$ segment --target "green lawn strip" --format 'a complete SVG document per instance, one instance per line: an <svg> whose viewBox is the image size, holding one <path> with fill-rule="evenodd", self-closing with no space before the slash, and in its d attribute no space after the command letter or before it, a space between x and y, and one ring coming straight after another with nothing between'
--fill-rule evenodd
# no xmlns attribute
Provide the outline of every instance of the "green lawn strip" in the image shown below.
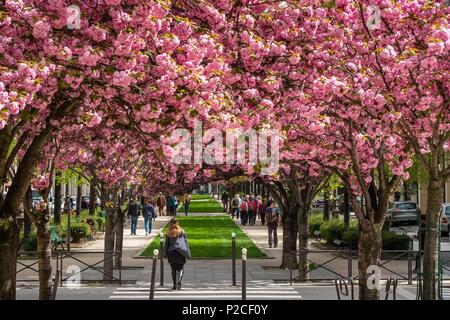
<svg viewBox="0 0 450 320"><path fill-rule="evenodd" d="M241 252L242 248L246 248L248 258L258 258L266 256L241 229L233 222L229 216L217 216L205 217L197 216L195 217L179 217L180 224L186 232L190 247L192 259L208 259L231 258L231 233L236 232L236 238L237 258L241 258ZM153 256L153 249L159 249L160 244L159 235L158 235L145 250L141 254L141 256ZM162 231L165 232L167 228L167 224Z"/></svg>
<svg viewBox="0 0 450 320"><path fill-rule="evenodd" d="M193 202L191 201L189 209L189 212L202 213L211 213L224 212L222 207L220 205L216 200L213 200L209 201L203 201ZM179 208L178 209L179 212L184 212L184 204L181 204Z"/></svg>
<svg viewBox="0 0 450 320"><path fill-rule="evenodd" d="M198 200L205 199L209 199L212 197L208 194L195 194L191 195L191 200Z"/></svg>

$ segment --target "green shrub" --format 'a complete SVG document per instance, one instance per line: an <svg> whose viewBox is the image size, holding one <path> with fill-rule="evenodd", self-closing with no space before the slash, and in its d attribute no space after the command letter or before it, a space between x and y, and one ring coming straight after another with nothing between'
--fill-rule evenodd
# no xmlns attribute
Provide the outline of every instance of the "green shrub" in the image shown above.
<svg viewBox="0 0 450 320"><path fill-rule="evenodd" d="M89 224L92 224L94 228L94 231L97 232L99 231L99 227L97 219L94 218L94 217L90 217L84 220L84 221Z"/></svg>
<svg viewBox="0 0 450 320"><path fill-rule="evenodd" d="M330 220L326 221L324 221L320 228L321 235L322 239L325 239L327 243L332 244L335 239L343 240L343 233L345 229L344 225L343 220L342 220L338 218L331 218Z"/></svg>
<svg viewBox="0 0 450 320"><path fill-rule="evenodd" d="M393 232L389 231L385 231L382 233L383 245L383 250L407 250L409 247L410 240L408 236L403 234L397 234Z"/></svg>
<svg viewBox="0 0 450 320"><path fill-rule="evenodd" d="M309 227L309 231L311 235L314 235L315 230L316 231L320 231L321 226L323 223L323 215L321 214L312 214L309 218L309 224L308 222Z"/></svg>
<svg viewBox="0 0 450 320"><path fill-rule="evenodd" d="M73 242L79 242L81 238L86 238L91 235L90 226L90 225L84 222L77 222L71 225L71 236L73 240Z"/></svg>
<svg viewBox="0 0 450 320"><path fill-rule="evenodd" d="M382 234L382 238L383 250L407 250L409 247L409 243L410 239L407 235L397 234L391 231L383 231ZM360 231L357 229L351 227L343 233L343 240L350 244L351 244L351 248L356 250L358 247L358 242L360 235Z"/></svg>
<svg viewBox="0 0 450 320"><path fill-rule="evenodd" d="M351 226L349 228L343 232L343 235L342 240L344 240L351 249L357 249L358 247L358 241L360 236L360 232L356 226L356 228Z"/></svg>
<svg viewBox="0 0 450 320"><path fill-rule="evenodd" d="M37 251L37 235L36 230L33 230L29 235L29 237L25 239L22 239L22 244L21 242L22 250L25 251Z"/></svg>
<svg viewBox="0 0 450 320"><path fill-rule="evenodd" d="M92 219L94 219L96 221L98 229L96 229L96 231L100 231L103 230L105 223L105 218L104 218L100 216L93 216Z"/></svg>

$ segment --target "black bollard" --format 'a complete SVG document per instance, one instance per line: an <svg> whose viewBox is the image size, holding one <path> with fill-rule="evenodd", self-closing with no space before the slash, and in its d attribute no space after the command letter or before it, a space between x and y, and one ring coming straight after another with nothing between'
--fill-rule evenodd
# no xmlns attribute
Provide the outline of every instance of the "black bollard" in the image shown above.
<svg viewBox="0 0 450 320"><path fill-rule="evenodd" d="M160 253L159 251L160 259L160 286L164 286L164 251L163 253L164 247L164 235L161 231L160 236Z"/></svg>
<svg viewBox="0 0 450 320"><path fill-rule="evenodd" d="M154 252L152 268L151 276L150 287L149 300L153 300L154 298L155 283L156 275L156 271L158 256L158 250L156 249L155 248Z"/></svg>
<svg viewBox="0 0 450 320"><path fill-rule="evenodd" d="M59 282L60 280L61 274L59 270L57 270L55 274L55 276L52 291L52 300L56 300L57 291Z"/></svg>

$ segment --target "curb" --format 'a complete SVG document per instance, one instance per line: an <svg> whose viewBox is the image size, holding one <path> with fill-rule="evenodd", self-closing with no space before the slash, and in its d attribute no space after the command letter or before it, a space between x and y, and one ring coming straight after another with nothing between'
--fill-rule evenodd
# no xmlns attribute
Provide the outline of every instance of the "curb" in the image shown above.
<svg viewBox="0 0 450 320"><path fill-rule="evenodd" d="M277 259L277 257L273 255L268 251L264 248L259 245L258 243L253 240L246 230L242 228L236 220L230 218L242 231L255 245L258 249L266 255L265 257L255 258L249 258L248 260L273 259Z"/></svg>
<svg viewBox="0 0 450 320"><path fill-rule="evenodd" d="M152 257L142 256L141 255L147 248L155 239L156 237L167 224L168 223L170 219L167 219L160 228L156 229L157 230L159 231L155 232L155 237L151 239L151 240L148 244L137 250L137 256L136 254L132 256L132 259L153 259Z"/></svg>

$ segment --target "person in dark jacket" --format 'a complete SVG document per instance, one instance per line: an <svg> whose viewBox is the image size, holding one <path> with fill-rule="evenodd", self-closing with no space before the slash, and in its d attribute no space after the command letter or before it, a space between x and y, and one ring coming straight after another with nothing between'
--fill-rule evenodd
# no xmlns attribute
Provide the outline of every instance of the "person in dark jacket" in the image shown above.
<svg viewBox="0 0 450 320"><path fill-rule="evenodd" d="M176 196L170 195L172 196L169 196L167 204L169 211L169 215L174 216L176 216L176 212L178 205L178 203L175 197Z"/></svg>
<svg viewBox="0 0 450 320"><path fill-rule="evenodd" d="M258 207L259 215L261 222L261 223L264 227L265 223L265 218L267 210L267 202L266 198L261 199L261 197L258 197L258 203L259 203Z"/></svg>
<svg viewBox="0 0 450 320"><path fill-rule="evenodd" d="M280 215L277 207L274 201L271 201L266 211L266 215L265 220L267 224L268 230L268 237L269 247L272 248L272 242L275 248L276 248L278 244L278 240L277 229L279 225L280 221Z"/></svg>
<svg viewBox="0 0 450 320"><path fill-rule="evenodd" d="M227 192L225 191L224 191L221 197L221 199L223 206L224 212L228 212L228 203L229 197Z"/></svg>
<svg viewBox="0 0 450 320"><path fill-rule="evenodd" d="M139 203L134 199L136 198L132 198L129 206L127 215L131 218L131 235L136 235L138 218L140 214L140 210L141 210Z"/></svg>
<svg viewBox="0 0 450 320"><path fill-rule="evenodd" d="M152 219L156 219L157 215L155 209L151 203L150 197L144 206L142 211L143 213L144 222L144 226L146 234L146 236L150 235L152 230Z"/></svg>
<svg viewBox="0 0 450 320"><path fill-rule="evenodd" d="M186 258L190 258L190 252L188 243L186 235L184 231L180 226L178 220L175 218L171 218L165 238L164 245L164 255L168 260L171 267L171 272L173 283L172 290L181 290L181 283L184 273L184 265L186 262ZM181 252L175 247L176 241L184 241L184 245L188 252Z"/></svg>

